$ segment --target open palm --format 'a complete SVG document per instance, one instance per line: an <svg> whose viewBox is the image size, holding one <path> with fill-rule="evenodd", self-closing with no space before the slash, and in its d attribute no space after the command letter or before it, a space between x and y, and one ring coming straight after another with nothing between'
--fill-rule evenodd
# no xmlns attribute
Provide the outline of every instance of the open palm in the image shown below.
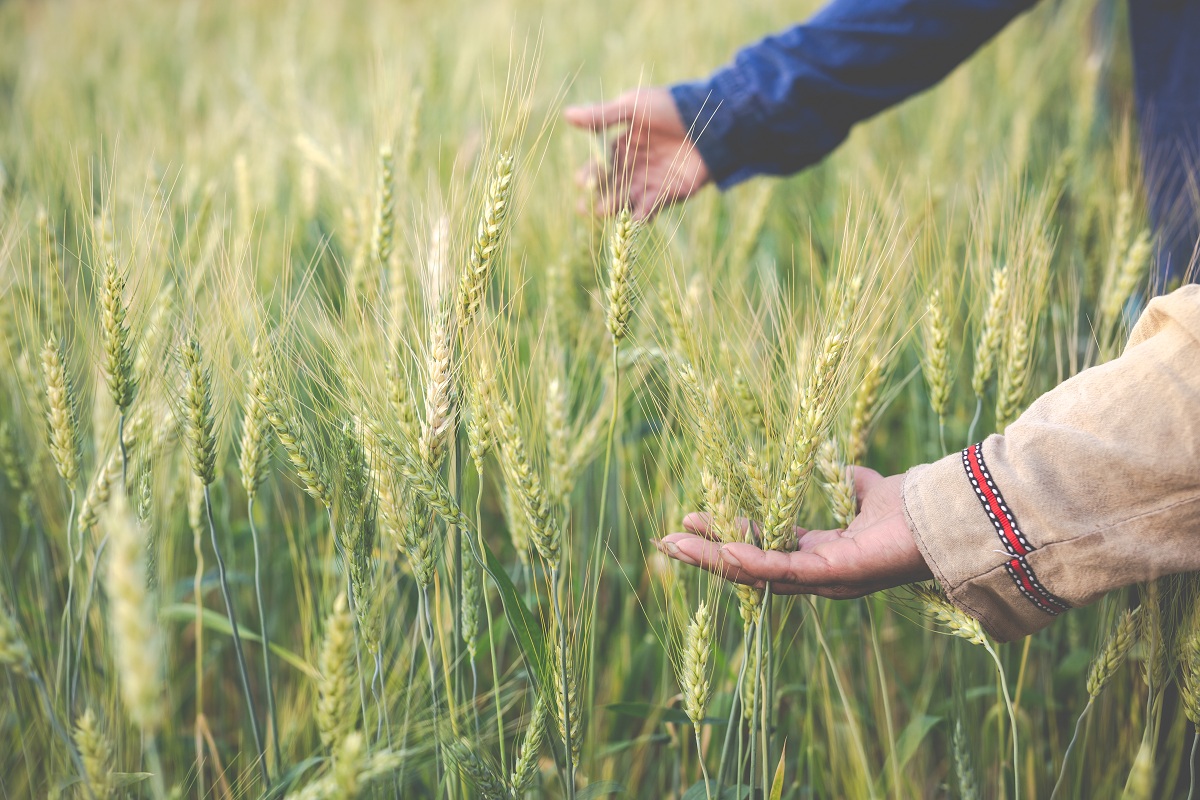
<svg viewBox="0 0 1200 800"><path fill-rule="evenodd" d="M855 483L861 511L845 530L807 530L797 527L798 549L793 552L766 551L747 543L721 543L709 538L708 516L704 514L689 514L684 521L685 533L672 533L658 542L658 547L670 557L708 570L735 582L761 587L769 582L772 592L784 594L810 594L839 599L857 597L888 588L933 577L915 543L904 516L901 492L904 475L885 477L870 469L855 467Z"/></svg>

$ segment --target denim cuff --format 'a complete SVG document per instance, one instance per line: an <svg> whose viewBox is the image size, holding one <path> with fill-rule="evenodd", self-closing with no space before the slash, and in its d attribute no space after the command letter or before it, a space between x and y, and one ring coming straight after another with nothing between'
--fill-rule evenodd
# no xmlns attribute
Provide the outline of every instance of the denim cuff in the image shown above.
<svg viewBox="0 0 1200 800"><path fill-rule="evenodd" d="M737 128L757 125L758 117L749 88L734 68L726 68L703 80L672 85L669 89L684 126L718 188L724 190L756 175L759 171L749 167L744 156L735 145L738 139Z"/></svg>

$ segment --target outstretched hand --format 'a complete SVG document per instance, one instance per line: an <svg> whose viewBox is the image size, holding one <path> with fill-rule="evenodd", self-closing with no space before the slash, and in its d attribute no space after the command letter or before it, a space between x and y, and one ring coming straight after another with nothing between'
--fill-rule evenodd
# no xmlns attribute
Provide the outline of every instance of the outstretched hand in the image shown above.
<svg viewBox="0 0 1200 800"><path fill-rule="evenodd" d="M845 530L796 530L799 546L795 552L766 552L749 543L720 543L710 538L708 515L693 513L684 518L685 533L671 533L656 544L667 556L708 570L736 582L762 588L768 581L774 594L809 594L838 599L858 597L881 590L933 577L915 543L903 513L901 494L903 475L884 477L872 470L856 466L854 476L861 511Z"/></svg>
<svg viewBox="0 0 1200 800"><path fill-rule="evenodd" d="M569 107L564 112L565 120L576 127L598 132L619 124L627 126L611 139L608 164L592 161L576 175L581 185L596 187L596 212L607 217L628 206L635 218L646 220L664 207L688 198L710 181L708 170L690 138L669 91L665 88L657 87L629 91L606 103Z"/></svg>

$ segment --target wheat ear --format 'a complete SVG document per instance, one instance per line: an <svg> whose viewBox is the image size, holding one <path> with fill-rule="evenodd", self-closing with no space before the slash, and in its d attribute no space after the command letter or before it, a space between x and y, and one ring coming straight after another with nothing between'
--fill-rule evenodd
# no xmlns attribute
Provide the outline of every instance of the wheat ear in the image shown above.
<svg viewBox="0 0 1200 800"><path fill-rule="evenodd" d="M629 320L632 310L632 271L636 257L636 247L641 225L633 217L629 208L624 208L618 216L610 244L611 249L608 274L609 284L607 291L607 314L606 323L615 347L619 346L628 333Z"/></svg>
<svg viewBox="0 0 1200 800"><path fill-rule="evenodd" d="M387 143L380 147L378 157L378 184L376 194L375 214L372 241L373 259L381 270L388 267L392 251L395 220L393 187L394 179L394 160L392 147Z"/></svg>
<svg viewBox="0 0 1200 800"><path fill-rule="evenodd" d="M458 302L458 318L464 330L470 325L479 309L489 280L491 268L500 247L509 205L514 163L511 154L502 153L497 160L470 252L468 265L460 280Z"/></svg>
<svg viewBox="0 0 1200 800"><path fill-rule="evenodd" d="M995 368L996 358L1000 351L1004 338L1004 328L1005 314L1008 301L1009 277L1009 267L1005 265L994 268L992 275L992 283L985 310L981 321L978 339L976 344L972 376L972 388L976 397L982 397L986 388L986 384Z"/></svg>
<svg viewBox="0 0 1200 800"><path fill-rule="evenodd" d="M832 440L827 440L820 448L817 467L826 496L837 524L844 528L848 526L857 514L858 507L853 472L851 468L843 465L839 457L836 443Z"/></svg>
<svg viewBox="0 0 1200 800"><path fill-rule="evenodd" d="M707 603L702 602L691 619L685 633L683 650L682 681L685 710L693 725L697 750L707 797L711 797L708 775L704 762L700 733L700 728L707 712L712 691L710 665L714 634L714 619Z"/></svg>
<svg viewBox="0 0 1200 800"><path fill-rule="evenodd" d="M54 463L60 476L73 491L80 474L80 443L78 427L78 415L75 396L66 368L61 341L52 337L46 341L41 354L42 370L46 388L49 444Z"/></svg>
<svg viewBox="0 0 1200 800"><path fill-rule="evenodd" d="M829 413L832 402L832 393L845 344L844 337L835 332L826 336L798 403L797 417L793 422L785 447L785 469L772 497L764 523L763 549L776 550L789 549L795 545L794 524L800 503L806 490L815 466L815 456L822 437L829 425Z"/></svg>
<svg viewBox="0 0 1200 800"><path fill-rule="evenodd" d="M310 445L297 425L285 414L274 386L274 376L268 376L260 387L258 398L266 410L266 416L287 456L301 481L304 491L327 508L332 507L333 497L329 482Z"/></svg>
<svg viewBox="0 0 1200 800"><path fill-rule="evenodd" d="M185 417L184 424L188 455L193 473L203 485L204 505L213 549L218 568L218 578L226 610L236 660L264 784L269 786L270 780L267 769L265 752L260 734L238 622L227 577L225 563L217 536L209 487L215 479L216 445L212 407L211 375L203 360L200 344L194 337L187 337L181 349L181 358L186 374L183 396Z"/></svg>
<svg viewBox="0 0 1200 800"><path fill-rule="evenodd" d="M116 408L123 415L127 412L133 400L136 389L127 320L127 306L124 296L126 284L125 274L118 266L111 236L107 221L99 221L98 226L97 245L102 263L100 286L100 299L102 334L104 353L104 374Z"/></svg>
<svg viewBox="0 0 1200 800"><path fill-rule="evenodd" d="M1137 640L1138 628L1137 624L1139 609L1132 609L1122 614L1096 658L1091 664L1087 675L1086 686L1089 697L1087 703L1077 719L1073 735L1064 753L1062 765L1051 795L1051 800L1057 796L1064 782L1069 759L1081 731L1083 721L1105 686L1124 661L1127 654Z"/></svg>
<svg viewBox="0 0 1200 800"><path fill-rule="evenodd" d="M113 788L111 770L112 749L99 726L93 711L89 707L76 722L73 738L85 770L87 784L96 800L108 800L112 795Z"/></svg>
<svg viewBox="0 0 1200 800"><path fill-rule="evenodd" d="M510 781L514 793L521 796L530 788L537 773L538 766L537 759L544 737L545 728L548 718L548 704L540 694L535 701L533 710L517 755Z"/></svg>
<svg viewBox="0 0 1200 800"><path fill-rule="evenodd" d="M938 417L942 451L945 451L944 434L944 423L950 391L950 376L948 346L950 333L948 316L944 308L940 290L935 290L931 295L927 305L925 317L924 358L923 365L931 407Z"/></svg>
<svg viewBox="0 0 1200 800"><path fill-rule="evenodd" d="M454 321L448 311L441 311L431 327L428 358L428 372L425 399L425 419L421 427L419 442L419 450L421 457L432 470L437 471L445 457L454 422L453 401L453 349Z"/></svg>
<svg viewBox="0 0 1200 800"><path fill-rule="evenodd" d="M443 744L443 752L447 759L457 765L462 771L468 782L472 783L479 794L480 800L512 800L513 794L496 765L486 758L467 739L460 737Z"/></svg>
<svg viewBox="0 0 1200 800"><path fill-rule="evenodd" d="M955 770L958 781L959 792L961 800L978 800L979 796L967 736L961 719L956 719L952 740L952 747Z"/></svg>
<svg viewBox="0 0 1200 800"><path fill-rule="evenodd" d="M497 430L500 445L501 460L519 506L528 524L532 541L539 555L552 567L558 565L561 537L559 527L553 515L549 499L543 485L530 460L524 439L518 424L515 410L508 401L498 401Z"/></svg>
<svg viewBox="0 0 1200 800"><path fill-rule="evenodd" d="M149 576L146 562L148 535L129 509L124 491L118 491L109 498L102 521L111 543L104 585L109 598L109 616L114 644L113 651L122 702L130 719L144 734L153 735L158 731L164 719L161 694L163 669L161 635L158 627L156 602L149 588Z"/></svg>
<svg viewBox="0 0 1200 800"><path fill-rule="evenodd" d="M1019 774L1020 766L1018 733L1016 715L1009 693L1002 663L978 621L951 603L942 590L926 584L916 584L911 587L914 596L922 605L926 613L943 625L948 633L984 648L995 664L1011 727L1013 743L1014 800L1019 800Z"/></svg>
<svg viewBox="0 0 1200 800"><path fill-rule="evenodd" d="M848 464L861 464L867 453L868 436L879 410L879 391L883 382L886 362L883 357L877 355L870 358L856 393L851 415L847 437L846 460Z"/></svg>
<svg viewBox="0 0 1200 800"><path fill-rule="evenodd" d="M331 750L357 728L358 704L355 697L356 669L354 650L354 619L349 609L347 595L343 593L336 598L333 609L327 619L318 665L318 701L316 711L316 721L322 743Z"/></svg>

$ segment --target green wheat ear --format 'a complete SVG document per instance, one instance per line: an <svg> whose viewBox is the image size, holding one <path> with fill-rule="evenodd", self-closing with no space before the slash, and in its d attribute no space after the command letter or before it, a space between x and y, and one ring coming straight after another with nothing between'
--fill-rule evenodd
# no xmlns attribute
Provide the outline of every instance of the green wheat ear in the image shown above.
<svg viewBox="0 0 1200 800"><path fill-rule="evenodd" d="M510 154L502 153L497 159L471 247L468 264L460 279L457 314L460 325L465 329L470 326L481 305L490 277L491 269L500 247L509 208L514 162Z"/></svg>
<svg viewBox="0 0 1200 800"><path fill-rule="evenodd" d="M701 602L687 628L684 641L682 679L685 701L685 711L695 726L699 726L705 717L712 691L710 669L710 659L713 647L714 631L714 619L707 603Z"/></svg>
<svg viewBox="0 0 1200 800"><path fill-rule="evenodd" d="M77 719L73 739L85 769L88 787L97 800L108 800L112 795L113 786L111 772L112 748L90 707Z"/></svg>
<svg viewBox="0 0 1200 800"><path fill-rule="evenodd" d="M347 596L343 593L337 597L332 611L326 620L324 637L319 658L319 698L316 710L316 721L322 743L331 750L357 727L358 711L358 699L355 693L356 675L354 648L354 619L349 610Z"/></svg>
<svg viewBox="0 0 1200 800"><path fill-rule="evenodd" d="M216 446L212 408L211 374L203 362L200 344L194 337L187 337L181 349L181 360L186 373L184 392L184 427L189 459L193 472L205 486L212 484L215 478Z"/></svg>
<svg viewBox="0 0 1200 800"><path fill-rule="evenodd" d="M615 347L627 336L629 321L632 311L632 271L637 255L637 243L642 224L633 219L630 209L626 207L620 212L611 238L608 276L609 284L607 292L607 326Z"/></svg>
<svg viewBox="0 0 1200 800"><path fill-rule="evenodd" d="M97 222L96 245L101 262L100 297L101 323L104 355L103 366L105 376L115 407L124 414L132 403L137 387L134 371L127 317L127 307L125 298L126 276L118 265L109 220L103 219Z"/></svg>
<svg viewBox="0 0 1200 800"><path fill-rule="evenodd" d="M53 338L47 340L42 351L41 361L46 390L50 450L58 473L72 489L79 479L81 454L76 399L66 368L61 341Z"/></svg>

